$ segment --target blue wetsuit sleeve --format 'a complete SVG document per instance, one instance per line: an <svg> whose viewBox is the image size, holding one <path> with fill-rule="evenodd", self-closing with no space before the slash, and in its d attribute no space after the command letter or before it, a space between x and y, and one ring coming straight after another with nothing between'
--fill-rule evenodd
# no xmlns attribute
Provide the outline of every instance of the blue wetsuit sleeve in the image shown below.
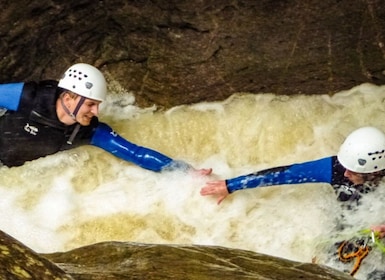
<svg viewBox="0 0 385 280"><path fill-rule="evenodd" d="M100 122L91 140L91 145L99 147L121 159L131 162L143 168L158 172L165 170L184 169L189 169L190 165L181 161L176 161L156 151L144 147L138 146L124 139L115 132L106 124Z"/></svg>
<svg viewBox="0 0 385 280"><path fill-rule="evenodd" d="M10 83L8 84L0 84L0 107L15 111L17 110L20 102L21 96L23 91L24 83Z"/></svg>
<svg viewBox="0 0 385 280"><path fill-rule="evenodd" d="M323 158L323 159L280 167L265 170L227 180L226 183L229 193L243 189L276 185L293 184L297 184L314 182L314 183L318 182L331 183L332 179L332 157Z"/></svg>

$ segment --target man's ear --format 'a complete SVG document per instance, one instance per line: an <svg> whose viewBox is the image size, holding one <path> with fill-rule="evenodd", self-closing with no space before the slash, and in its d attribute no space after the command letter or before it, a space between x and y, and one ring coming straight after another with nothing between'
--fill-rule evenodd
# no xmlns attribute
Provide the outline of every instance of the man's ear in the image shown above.
<svg viewBox="0 0 385 280"><path fill-rule="evenodd" d="M69 91L65 91L64 93L63 91L62 98L63 102L69 109L71 106L72 101L76 99L76 95Z"/></svg>
<svg viewBox="0 0 385 280"><path fill-rule="evenodd" d="M79 95L70 91L66 91L63 93L66 97L67 95L67 98L75 100L79 97Z"/></svg>

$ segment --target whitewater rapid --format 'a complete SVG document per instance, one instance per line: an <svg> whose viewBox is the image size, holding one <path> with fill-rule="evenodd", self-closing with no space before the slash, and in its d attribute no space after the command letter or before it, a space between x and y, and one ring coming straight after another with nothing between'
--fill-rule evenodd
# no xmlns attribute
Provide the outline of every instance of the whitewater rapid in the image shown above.
<svg viewBox="0 0 385 280"><path fill-rule="evenodd" d="M363 85L332 95L294 96L238 93L223 101L180 106L164 111L158 111L155 107L137 108L132 94L115 87L110 88L108 99L101 109L100 120L109 123L118 133L136 144L152 148L173 158L186 161L198 168L213 168L213 175L206 177L177 171L173 172L155 173L116 158L95 147L83 147L39 159L15 168L0 167L0 228L34 250L43 253L64 251L102 241L124 241L165 244L198 244L222 246L249 250L303 262L316 262L344 269L338 262L332 260L329 251L334 241L349 236L374 224L383 223L385 186L381 185L375 193L366 195L359 210L347 212L341 208L332 188L326 184L311 184L269 187L235 192L218 206L215 197L201 197L199 191L207 180L232 177L275 166L301 162L336 154L345 136L358 127L369 125L376 126L385 131L385 86ZM355 277L365 279L364 275L382 262L381 254L373 253L367 259L367 263Z"/></svg>

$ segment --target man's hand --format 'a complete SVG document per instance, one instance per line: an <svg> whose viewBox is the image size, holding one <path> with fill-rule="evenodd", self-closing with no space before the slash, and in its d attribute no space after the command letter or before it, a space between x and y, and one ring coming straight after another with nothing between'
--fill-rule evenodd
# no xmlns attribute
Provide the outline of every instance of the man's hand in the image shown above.
<svg viewBox="0 0 385 280"><path fill-rule="evenodd" d="M381 225L372 226L371 229L372 230L377 233L378 233L380 238L381 238L385 237L385 224Z"/></svg>
<svg viewBox="0 0 385 280"><path fill-rule="evenodd" d="M229 193L227 189L226 182L223 180L219 180L221 181L211 181L207 182L205 186L201 189L200 193L202 196L211 195L219 195L219 198L217 202L218 206L229 194Z"/></svg>
<svg viewBox="0 0 385 280"><path fill-rule="evenodd" d="M212 172L212 168L207 168L209 169L198 169L197 171L200 175L205 176L207 176L211 174Z"/></svg>

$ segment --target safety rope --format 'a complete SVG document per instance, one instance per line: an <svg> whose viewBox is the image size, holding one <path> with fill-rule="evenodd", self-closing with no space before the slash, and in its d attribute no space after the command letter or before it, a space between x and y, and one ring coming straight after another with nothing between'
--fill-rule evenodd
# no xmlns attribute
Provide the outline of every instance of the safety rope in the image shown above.
<svg viewBox="0 0 385 280"><path fill-rule="evenodd" d="M339 260L345 263L350 262L355 259L354 264L352 269L349 274L353 277L360 267L361 264L364 259L369 253L371 249L371 247L366 244L362 245L361 245L357 242L351 241L344 240L346 241L341 242L340 246L338 248L337 253L338 251Z"/></svg>
<svg viewBox="0 0 385 280"><path fill-rule="evenodd" d="M346 263L350 262L354 260L354 265L350 272L350 276L354 276L361 266L362 262L372 249L374 247L380 250L385 254L385 245L380 239L378 234L369 229L365 229L360 232L361 237L357 237L347 240L342 241L339 245L337 251L338 257L341 262Z"/></svg>

